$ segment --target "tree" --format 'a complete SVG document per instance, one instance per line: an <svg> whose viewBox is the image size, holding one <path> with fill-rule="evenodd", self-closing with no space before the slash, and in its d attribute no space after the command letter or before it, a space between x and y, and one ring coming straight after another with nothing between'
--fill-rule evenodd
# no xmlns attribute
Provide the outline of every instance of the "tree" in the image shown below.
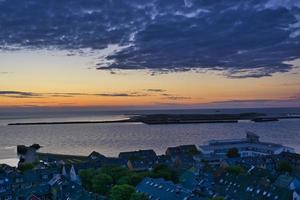
<svg viewBox="0 0 300 200"><path fill-rule="evenodd" d="M146 174L140 173L131 172L129 175L121 177L121 178L117 180L117 184L121 185L122 184L126 184L130 185L135 186L140 183L143 179L143 178L147 176Z"/></svg>
<svg viewBox="0 0 300 200"><path fill-rule="evenodd" d="M24 172L28 170L32 170L34 167L35 166L31 163L26 163L28 164L23 164L18 167L18 169L22 172Z"/></svg>
<svg viewBox="0 0 300 200"><path fill-rule="evenodd" d="M135 191L135 188L132 186L125 184L121 185L116 185L111 189L110 196L111 200L130 200L131 196Z"/></svg>
<svg viewBox="0 0 300 200"><path fill-rule="evenodd" d="M158 166L154 168L152 172L150 173L150 177L155 178L163 178L167 180L170 180L176 183L177 183L179 179L178 177L178 173L177 175L176 171L165 165L158 165Z"/></svg>
<svg viewBox="0 0 300 200"><path fill-rule="evenodd" d="M240 157L240 156L239 152L237 148L230 148L227 153L227 157L229 158L233 158Z"/></svg>
<svg viewBox="0 0 300 200"><path fill-rule="evenodd" d="M244 168L238 165L234 166L230 166L227 168L227 172L232 174L239 175L244 173L245 172Z"/></svg>
<svg viewBox="0 0 300 200"><path fill-rule="evenodd" d="M124 168L125 167L115 166L104 166L106 167L102 167L100 171L103 173L104 173L112 177L115 184L121 177L128 175L129 173L128 169Z"/></svg>
<svg viewBox="0 0 300 200"><path fill-rule="evenodd" d="M212 198L212 200L224 200L224 197L220 196L219 196Z"/></svg>
<svg viewBox="0 0 300 200"><path fill-rule="evenodd" d="M146 195L141 193L136 193L136 192L132 194L130 200L149 200L149 199Z"/></svg>
<svg viewBox="0 0 300 200"><path fill-rule="evenodd" d="M112 177L106 174L102 173L101 174L97 174L93 179L92 182L92 186L93 192L98 193L102 195L105 195L110 191L113 181Z"/></svg>
<svg viewBox="0 0 300 200"><path fill-rule="evenodd" d="M292 171L292 167L288 162L284 161L283 161L279 163L278 166L278 171L282 172L286 172L291 173Z"/></svg>
<svg viewBox="0 0 300 200"><path fill-rule="evenodd" d="M92 191L93 189L93 177L95 176L96 172L96 170L92 169L87 169L85 170L80 170L79 172L79 176L82 184L84 188L88 190L88 191Z"/></svg>

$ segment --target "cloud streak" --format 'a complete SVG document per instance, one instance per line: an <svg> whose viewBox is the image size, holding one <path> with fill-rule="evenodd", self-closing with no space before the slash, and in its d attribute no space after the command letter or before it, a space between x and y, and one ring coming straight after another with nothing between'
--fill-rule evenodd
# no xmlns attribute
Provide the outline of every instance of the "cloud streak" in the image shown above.
<svg viewBox="0 0 300 200"><path fill-rule="evenodd" d="M147 96L150 94L138 92L120 93L99 93L95 94L89 93L35 93L31 92L13 91L0 91L0 96L4 97L13 98L37 98L56 97L68 98L70 97L85 96L112 97L142 97Z"/></svg>
<svg viewBox="0 0 300 200"><path fill-rule="evenodd" d="M219 71L226 76L232 78L257 78L271 75L278 72L283 73L292 69L293 65L286 62L300 57L300 7L298 1L292 0L281 1L275 0L264 0L260 1L250 0L241 1L237 0L227 1L166 0L162 1L150 0L133 0L129 1L119 0L92 0L88 1L82 0L69 1L65 0L56 1L46 0L2 0L0 4L0 46L1 50L30 48L50 48L67 50L74 52L86 49L95 52L105 49L111 44L117 45L118 49L104 58L99 55L97 68L101 70L149 70L153 73L196 70L208 70Z"/></svg>
<svg viewBox="0 0 300 200"><path fill-rule="evenodd" d="M110 97L138 97L149 96L146 94L135 92L131 93L106 93L94 94L95 96Z"/></svg>
<svg viewBox="0 0 300 200"><path fill-rule="evenodd" d="M41 95L37 93L28 92L12 91L0 91L0 96L14 98L37 98L41 97Z"/></svg>
<svg viewBox="0 0 300 200"><path fill-rule="evenodd" d="M151 92L158 93L166 92L166 90L162 89L146 89L145 91Z"/></svg>

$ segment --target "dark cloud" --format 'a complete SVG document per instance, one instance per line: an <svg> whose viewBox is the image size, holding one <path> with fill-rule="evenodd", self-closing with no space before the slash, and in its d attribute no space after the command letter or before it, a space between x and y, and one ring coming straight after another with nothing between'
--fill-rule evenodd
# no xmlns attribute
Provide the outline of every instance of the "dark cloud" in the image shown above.
<svg viewBox="0 0 300 200"><path fill-rule="evenodd" d="M55 48L79 52L83 49L89 49L93 51L104 49L110 44L116 44L127 47L107 57L110 62L104 63L99 63L98 68L104 70L124 70L147 69L154 73L166 73L175 71L204 70L216 70L231 78L237 78L271 76L274 72L288 72L293 66L285 62L300 57L300 8L299 1L293 0L280 1L276 0L248 0L216 1L194 0L133 0L129 1L119 0L75 0L71 1L67 0L54 1L50 0L1 0L0 5L0 48L4 50L12 46L16 48Z"/></svg>
<svg viewBox="0 0 300 200"><path fill-rule="evenodd" d="M136 97L149 96L146 94L135 92L131 93L107 93L93 94L97 96L110 97Z"/></svg>
<svg viewBox="0 0 300 200"><path fill-rule="evenodd" d="M54 97L71 97L78 96L82 96L91 95L87 93L44 93L43 95Z"/></svg>
<svg viewBox="0 0 300 200"><path fill-rule="evenodd" d="M146 91L151 92L158 92L156 93L166 92L166 90L162 89L146 89Z"/></svg>
<svg viewBox="0 0 300 200"><path fill-rule="evenodd" d="M159 94L164 98L161 99L176 100L184 100L191 99L191 97L181 96L176 95L167 93L163 93Z"/></svg>
<svg viewBox="0 0 300 200"><path fill-rule="evenodd" d="M247 104L258 104L256 105L263 104L273 104L280 103L278 104L287 103L300 103L300 94L292 96L286 98L276 99L236 99L230 100L218 101L208 103L210 104L234 104L238 105Z"/></svg>
<svg viewBox="0 0 300 200"><path fill-rule="evenodd" d="M19 98L26 98L41 97L41 95L36 93L28 92L12 91L0 91L0 96L4 97Z"/></svg>
<svg viewBox="0 0 300 200"><path fill-rule="evenodd" d="M148 94L144 93L137 92L123 93L101 93L97 94L85 93L35 93L31 92L13 91L0 91L0 96L12 98L31 98L36 97L40 98L51 97L62 97L69 98L67 97L86 96L93 96L112 97L137 97L148 96Z"/></svg>

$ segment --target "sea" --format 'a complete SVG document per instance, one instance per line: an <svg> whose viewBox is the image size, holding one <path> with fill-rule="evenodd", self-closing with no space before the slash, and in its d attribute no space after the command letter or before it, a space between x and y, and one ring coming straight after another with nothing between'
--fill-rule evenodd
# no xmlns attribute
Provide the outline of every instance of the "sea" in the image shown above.
<svg viewBox="0 0 300 200"><path fill-rule="evenodd" d="M213 139L227 139L244 138L247 131L253 132L260 136L261 141L278 143L295 148L296 152L300 152L300 119L283 119L278 121L270 122L257 123L246 120L242 120L237 123L188 124L147 125L142 123L114 123L92 124L67 124L43 125L8 126L9 123L26 122L54 122L77 121L101 121L125 119L135 115L148 114L199 114L248 113L253 112L266 114L270 116L300 116L300 108L259 108L254 109L198 109L176 110L123 110L103 111L95 109L83 110L58 110L54 111L48 110L32 110L12 111L8 110L0 111L0 163L4 163L12 165L16 165L18 160L16 150L16 145L30 145L36 143L42 145L41 152L76 155L89 155L93 150L107 156L118 156L119 152L144 149L154 149L157 154L163 154L168 147L179 145L188 144L202 145Z"/></svg>

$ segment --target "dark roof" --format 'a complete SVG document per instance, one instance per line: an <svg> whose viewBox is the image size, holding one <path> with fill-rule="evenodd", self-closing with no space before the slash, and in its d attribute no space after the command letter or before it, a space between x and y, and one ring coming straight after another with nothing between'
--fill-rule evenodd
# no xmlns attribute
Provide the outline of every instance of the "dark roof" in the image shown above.
<svg viewBox="0 0 300 200"><path fill-rule="evenodd" d="M135 151L125 152L121 152L118 157L119 157L119 159L127 161L127 160L132 159L150 159L157 158L157 156L153 149L149 150L143 150Z"/></svg>
<svg viewBox="0 0 300 200"><path fill-rule="evenodd" d="M132 166L134 170L148 170L154 167L157 163L155 161L139 160L130 160L129 159L128 164L131 164L131 168Z"/></svg>
<svg viewBox="0 0 300 200"><path fill-rule="evenodd" d="M180 154L193 154L198 151L197 147L194 145L182 145L180 146L172 147L168 147L166 151L166 155L173 156Z"/></svg>
<svg viewBox="0 0 300 200"><path fill-rule="evenodd" d="M279 188L272 184L273 179L273 175L266 170L256 169L249 174L235 175L227 173L221 177L217 182L216 180L216 185L214 186L216 194L224 196L230 199L240 199L240 197L243 197L243 200L262 199L274 199L283 200L290 199L291 193L288 189Z"/></svg>
<svg viewBox="0 0 300 200"><path fill-rule="evenodd" d="M185 188L181 185L175 184L173 182L164 180L165 179L159 179L145 178L142 182L137 185L136 190L138 192L143 193L149 197L149 199L171 200L175 200L194 199L198 199L199 200L199 198L194 197L191 191Z"/></svg>
<svg viewBox="0 0 300 200"><path fill-rule="evenodd" d="M88 158L93 159L104 159L107 158L103 155L95 151L93 151L88 157Z"/></svg>

